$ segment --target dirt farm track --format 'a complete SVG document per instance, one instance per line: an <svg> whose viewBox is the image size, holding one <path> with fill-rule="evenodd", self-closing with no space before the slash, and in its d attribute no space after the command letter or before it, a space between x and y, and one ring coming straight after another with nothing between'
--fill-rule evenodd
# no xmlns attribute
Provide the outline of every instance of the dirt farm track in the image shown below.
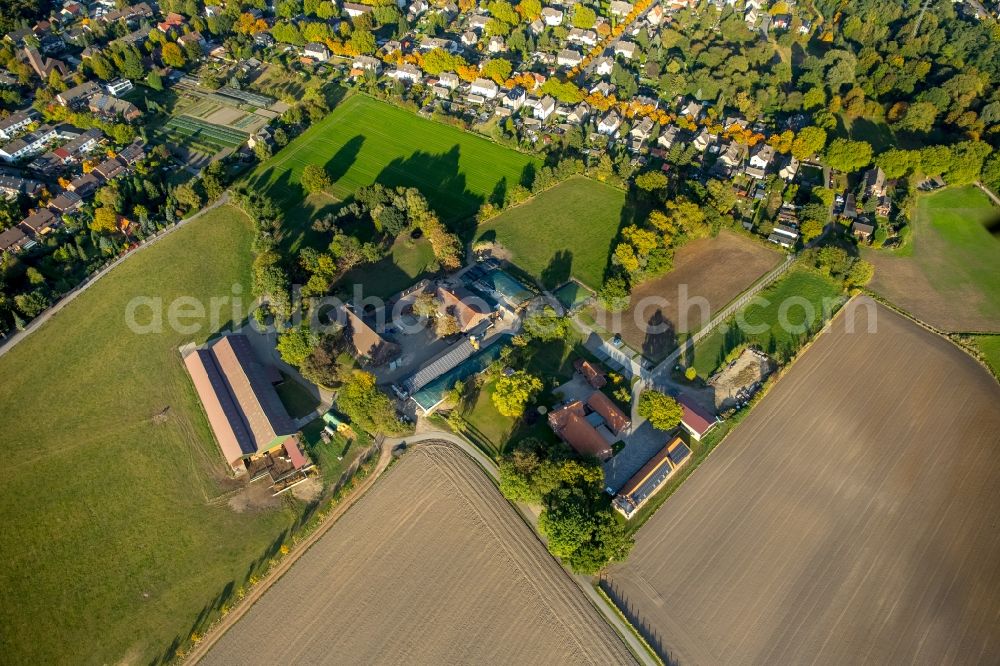
<svg viewBox="0 0 1000 666"><path fill-rule="evenodd" d="M482 472L464 453L446 444L429 444L413 449L286 573L208 653L200 664L293 663L384 663L429 664L482 663L563 663L632 664L636 662L623 643Z"/></svg>
<svg viewBox="0 0 1000 666"><path fill-rule="evenodd" d="M987 372L952 344L863 297L853 303L875 307L878 333L866 334L866 308L842 312L736 430L639 532L630 560L610 570L607 582L637 625L644 625L662 655L681 664L1000 664L1000 386ZM845 334L845 323L854 320L857 333Z"/></svg>

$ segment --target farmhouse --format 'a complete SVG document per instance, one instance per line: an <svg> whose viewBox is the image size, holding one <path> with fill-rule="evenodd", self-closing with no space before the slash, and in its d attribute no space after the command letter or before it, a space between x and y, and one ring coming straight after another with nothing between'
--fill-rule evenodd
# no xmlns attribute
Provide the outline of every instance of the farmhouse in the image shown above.
<svg viewBox="0 0 1000 666"><path fill-rule="evenodd" d="M613 507L628 520L661 489L666 481L691 458L691 451L680 437L674 437L635 474L626 483L619 491L613 501Z"/></svg>
<svg viewBox="0 0 1000 666"><path fill-rule="evenodd" d="M606 384L607 380L604 372L583 358L578 358L574 363L574 367L577 372L581 374L591 387L598 390Z"/></svg>
<svg viewBox="0 0 1000 666"><path fill-rule="evenodd" d="M267 454L271 458L287 457L299 470L307 463L297 448L297 441L293 436L296 430L295 424L288 415L264 367L256 360L247 336L235 334L225 336L205 347L191 351L184 357L184 363L191 377L224 457L234 472L241 473L251 469L251 460L261 454Z"/></svg>
<svg viewBox="0 0 1000 666"><path fill-rule="evenodd" d="M577 400L549 413L548 419L550 426L555 433L578 453L583 456L593 456L603 461L611 457L612 453L611 445L613 438L609 431L605 428L607 435L603 435L587 419L587 412L583 402Z"/></svg>
<svg viewBox="0 0 1000 666"><path fill-rule="evenodd" d="M345 326L345 334L350 343L355 358L364 363L374 366L384 365L398 355L399 351L398 346L384 339L348 307L343 307L339 310L343 315Z"/></svg>
<svg viewBox="0 0 1000 666"><path fill-rule="evenodd" d="M682 412L681 426L696 440L700 441L702 437L718 423L718 419L709 413L696 403L682 395L677 400L682 408Z"/></svg>
<svg viewBox="0 0 1000 666"><path fill-rule="evenodd" d="M437 299L441 302L440 311L442 316L455 317L461 333L467 333L491 318L491 311L488 304L482 299L467 289L462 287L451 289L439 285L436 292Z"/></svg>

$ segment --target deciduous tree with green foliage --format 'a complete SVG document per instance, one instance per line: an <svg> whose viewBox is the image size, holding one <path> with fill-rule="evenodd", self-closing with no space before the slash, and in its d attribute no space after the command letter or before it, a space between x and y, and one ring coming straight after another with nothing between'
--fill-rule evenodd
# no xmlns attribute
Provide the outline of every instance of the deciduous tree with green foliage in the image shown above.
<svg viewBox="0 0 1000 666"><path fill-rule="evenodd" d="M301 183L308 193L317 193L326 191L331 187L332 183L328 174L324 168L318 165L310 164L304 167L301 177Z"/></svg>
<svg viewBox="0 0 1000 666"><path fill-rule="evenodd" d="M542 380L522 370L518 370L511 374L497 379L492 397L493 404L501 415L514 418L521 417L527 405L543 387Z"/></svg>
<svg viewBox="0 0 1000 666"><path fill-rule="evenodd" d="M850 173L861 169L871 164L873 153L871 145L865 141L838 138L832 141L826 152L825 161L828 166L839 171Z"/></svg>
<svg viewBox="0 0 1000 666"><path fill-rule="evenodd" d="M640 394L637 410L639 415L648 420L657 430L668 431L679 425L683 414L680 404L673 398L661 392L653 390L645 390Z"/></svg>

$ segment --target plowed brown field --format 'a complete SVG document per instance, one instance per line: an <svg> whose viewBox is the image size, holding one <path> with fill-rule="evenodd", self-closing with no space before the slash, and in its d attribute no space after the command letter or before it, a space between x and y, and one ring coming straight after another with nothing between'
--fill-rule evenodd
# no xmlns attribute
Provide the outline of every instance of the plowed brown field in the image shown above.
<svg viewBox="0 0 1000 666"><path fill-rule="evenodd" d="M209 652L202 664L295 663L487 664L636 663L626 647L500 494L483 472L459 450L445 445L425 445L413 450L294 565Z"/></svg>
<svg viewBox="0 0 1000 666"><path fill-rule="evenodd" d="M724 443L639 532L630 561L610 570L609 585L628 613L652 636L658 650L684 664L911 664L1000 663L1000 526L1000 387L990 374L948 341L879 306L876 334L865 334L865 309L848 306ZM859 333L845 334L846 322L855 320Z"/></svg>
<svg viewBox="0 0 1000 666"><path fill-rule="evenodd" d="M677 348L677 334L697 331L718 311L746 290L757 280L780 263L782 256L781 252L724 229L717 237L695 240L682 246L674 257L673 269L663 276L641 283L632 291L629 308L620 314L620 323L610 314L597 310L594 315L599 324L613 332L619 332L628 345L651 360L659 362ZM685 295L686 306L682 312L681 293ZM696 303L707 302L704 312Z"/></svg>

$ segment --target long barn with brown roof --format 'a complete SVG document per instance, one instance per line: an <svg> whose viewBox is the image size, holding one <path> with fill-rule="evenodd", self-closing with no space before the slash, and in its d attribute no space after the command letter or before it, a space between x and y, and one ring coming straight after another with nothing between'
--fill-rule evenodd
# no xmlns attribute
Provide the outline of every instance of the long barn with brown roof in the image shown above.
<svg viewBox="0 0 1000 666"><path fill-rule="evenodd" d="M295 425L282 404L262 365L256 359L246 335L235 334L225 336L205 348L197 349L187 355L184 361L226 460L235 471L244 471L246 458L283 445L296 431Z"/></svg>

